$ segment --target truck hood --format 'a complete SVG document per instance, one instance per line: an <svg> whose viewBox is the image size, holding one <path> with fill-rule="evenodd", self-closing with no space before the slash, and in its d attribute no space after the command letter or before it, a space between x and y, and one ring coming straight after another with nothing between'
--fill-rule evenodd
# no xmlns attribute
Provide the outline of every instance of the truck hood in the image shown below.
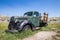
<svg viewBox="0 0 60 40"><path fill-rule="evenodd" d="M27 20L31 17L24 16L20 16L22 17L15 17L16 20L22 22L20 21Z"/></svg>

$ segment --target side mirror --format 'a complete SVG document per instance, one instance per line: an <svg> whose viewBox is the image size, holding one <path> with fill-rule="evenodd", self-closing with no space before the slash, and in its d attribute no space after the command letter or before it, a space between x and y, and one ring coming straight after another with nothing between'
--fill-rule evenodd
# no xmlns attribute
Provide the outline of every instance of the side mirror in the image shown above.
<svg viewBox="0 0 60 40"><path fill-rule="evenodd" d="M36 15L32 15L35 17L36 17Z"/></svg>

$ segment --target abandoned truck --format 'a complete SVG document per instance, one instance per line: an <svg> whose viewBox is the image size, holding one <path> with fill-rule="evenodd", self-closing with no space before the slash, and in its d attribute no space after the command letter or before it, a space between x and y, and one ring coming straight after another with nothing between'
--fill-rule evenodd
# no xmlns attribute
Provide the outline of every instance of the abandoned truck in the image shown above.
<svg viewBox="0 0 60 40"><path fill-rule="evenodd" d="M44 13L43 20L41 14L42 13L40 13L36 11L32 11L24 13L24 15L20 17L18 17L12 16L10 19L10 21L8 27L9 30L13 30L14 29L19 31L26 30L30 30L28 29L34 30L39 29L43 26L47 25L48 15L49 14Z"/></svg>

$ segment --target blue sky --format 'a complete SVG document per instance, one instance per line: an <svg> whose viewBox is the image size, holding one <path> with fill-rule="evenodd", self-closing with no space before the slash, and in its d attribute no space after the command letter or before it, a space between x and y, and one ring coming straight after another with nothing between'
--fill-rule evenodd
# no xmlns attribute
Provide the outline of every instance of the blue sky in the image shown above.
<svg viewBox="0 0 60 40"><path fill-rule="evenodd" d="M25 12L30 11L37 11L41 13L43 15L44 12L47 12L49 15L49 17L60 17L60 0L0 0L0 15L15 16L22 16Z"/></svg>

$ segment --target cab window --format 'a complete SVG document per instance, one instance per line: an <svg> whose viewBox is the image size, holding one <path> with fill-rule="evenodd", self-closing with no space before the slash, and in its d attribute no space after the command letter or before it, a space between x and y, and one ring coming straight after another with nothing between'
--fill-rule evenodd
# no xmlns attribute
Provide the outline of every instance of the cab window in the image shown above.
<svg viewBox="0 0 60 40"><path fill-rule="evenodd" d="M33 12L28 12L23 15L25 16L32 16L33 14Z"/></svg>
<svg viewBox="0 0 60 40"><path fill-rule="evenodd" d="M34 16L39 16L39 13L38 12L34 12Z"/></svg>

